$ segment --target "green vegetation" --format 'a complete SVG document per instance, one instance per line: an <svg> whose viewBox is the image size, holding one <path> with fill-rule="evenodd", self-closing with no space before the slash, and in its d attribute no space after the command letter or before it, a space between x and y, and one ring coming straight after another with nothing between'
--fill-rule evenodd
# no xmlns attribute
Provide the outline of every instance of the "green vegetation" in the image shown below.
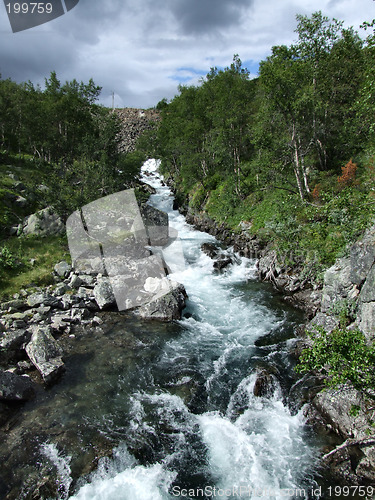
<svg viewBox="0 0 375 500"><path fill-rule="evenodd" d="M49 206L65 220L73 211L98 198L136 185L141 166L145 158L143 153L137 152L125 154L119 152L119 130L122 125L118 116L110 110L96 104L101 89L91 80L86 84L75 80L62 84L58 79L56 73L52 72L43 90L30 82L22 84L0 79L0 296L8 295L31 283L40 285L50 282L53 265L67 253L67 244L56 238L40 240L10 237L10 229L19 225L27 215Z"/></svg>
<svg viewBox="0 0 375 500"><path fill-rule="evenodd" d="M165 99L158 104L163 119L157 131L150 135L149 147L162 161L163 174L173 179L179 200L184 200L193 210L206 213L220 224L224 223L234 231L238 231L240 221L246 221L251 233L276 248L280 259L302 268L307 278L319 280L324 269L345 253L348 244L356 239L375 217L375 131L374 118L375 101L374 74L375 36L370 34L363 40L353 28L344 29L342 21L330 20L317 11L311 17L297 16L297 41L289 47L273 46L271 55L260 64L259 77L252 79L236 54L230 66L224 69L213 68L198 86L180 86L178 95L168 103ZM363 28L373 34L374 23L364 23Z"/></svg>
<svg viewBox="0 0 375 500"><path fill-rule="evenodd" d="M375 343L369 344L366 339L363 333L356 329L349 329L345 326L334 329L332 332L328 333L321 327L317 327L316 332L309 332L309 336L313 342L312 347L303 350L299 363L296 369L302 373L312 371L318 371L325 376L325 384L329 387L334 387L350 382L353 387L371 399L375 399L374 386L375 388Z"/></svg>
<svg viewBox="0 0 375 500"><path fill-rule="evenodd" d="M55 264L62 260L70 261L70 257L67 244L66 237L54 237L41 238L37 237L19 238L10 238L0 246L0 299L8 298L22 289L32 287L49 285L53 283L52 271Z"/></svg>

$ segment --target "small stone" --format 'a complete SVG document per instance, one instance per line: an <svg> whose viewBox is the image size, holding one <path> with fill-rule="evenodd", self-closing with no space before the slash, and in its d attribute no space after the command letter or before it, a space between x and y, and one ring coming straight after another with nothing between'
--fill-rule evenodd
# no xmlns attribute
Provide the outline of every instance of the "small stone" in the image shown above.
<svg viewBox="0 0 375 500"><path fill-rule="evenodd" d="M72 288L78 289L83 283L80 277L74 274L73 274L69 283L69 286Z"/></svg>
<svg viewBox="0 0 375 500"><path fill-rule="evenodd" d="M112 306L116 304L116 300L113 292L111 284L108 278L99 278L97 284L94 288L94 293L95 299L100 309L104 309Z"/></svg>
<svg viewBox="0 0 375 500"><path fill-rule="evenodd" d="M103 324L104 323L102 319L100 317L96 316L92 319L92 325L94 326L98 326Z"/></svg>
<svg viewBox="0 0 375 500"><path fill-rule="evenodd" d="M27 324L25 321L21 320L14 320L12 324L12 328L17 329L21 329L26 328Z"/></svg>
<svg viewBox="0 0 375 500"><path fill-rule="evenodd" d="M57 275L62 278L67 278L69 275L72 269L72 266L65 261L62 261L60 262L54 266L54 270Z"/></svg>
<svg viewBox="0 0 375 500"><path fill-rule="evenodd" d="M46 306L57 307L59 304L59 300L55 297L48 293L42 292L36 292L28 297L27 302L27 304L31 307L36 307L42 305Z"/></svg>
<svg viewBox="0 0 375 500"><path fill-rule="evenodd" d="M55 291L55 295L58 297L62 297L68 290L69 292L69 287L64 283L60 283L56 286Z"/></svg>

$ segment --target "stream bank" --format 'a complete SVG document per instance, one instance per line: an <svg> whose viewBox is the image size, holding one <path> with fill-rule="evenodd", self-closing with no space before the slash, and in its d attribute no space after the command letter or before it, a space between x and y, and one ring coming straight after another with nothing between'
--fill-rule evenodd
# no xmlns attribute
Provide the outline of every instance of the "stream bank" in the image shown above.
<svg viewBox="0 0 375 500"><path fill-rule="evenodd" d="M306 319L306 327L300 329L301 339L296 348L297 357L303 348L308 348L305 330L313 330L317 325L329 332L339 326L339 314L345 307L355 312L351 317L349 328L359 328L367 338L368 342L374 342L375 332L375 224L366 230L363 236L348 248L347 256L337 260L334 265L325 271L323 285L318 285L310 282L303 276L301 268L285 266L278 261L276 250L249 233L246 224L242 224L240 233L235 233L222 225L218 225L204 213L198 213L184 206L182 209L188 222L198 229L206 231L242 255L257 259L257 276L262 281L270 282L281 295L283 299L304 311ZM313 387L309 393L309 406L306 411L309 418L309 423L319 431L334 433L340 441L345 441L348 445L325 458L325 466L329 468L333 476L349 485L372 485L375 480L375 434L373 414L368 401L350 385L341 386L335 390L324 388L324 380L318 376L309 381L306 375L307 384Z"/></svg>
<svg viewBox="0 0 375 500"><path fill-rule="evenodd" d="M276 498L282 498L285 489L301 487L308 491L325 483L318 465L320 450L328 438L312 433L303 414L299 379L293 371L295 359L292 353L296 342L296 329L303 319L301 312L285 303L271 285L259 282L256 276L255 261L224 249L211 235L194 230L172 206L173 200L169 191L156 176L150 179L158 188L151 201L160 209L166 212L182 243L186 264L183 268L174 261L174 251L165 254L172 279L184 284L188 295L182 320L164 323L143 320L128 313L92 311L97 324L83 323L93 321L92 317L84 318L60 334L58 341L64 352L65 371L57 384L37 384L36 397L19 407L2 427L0 454L2 465L0 489L3 498L68 498L91 499L100 493L107 499L169 500L188 487L194 492L203 491L232 491L240 485L275 492ZM210 249L218 253L218 259L206 255ZM69 274L62 281L75 279Z"/></svg>

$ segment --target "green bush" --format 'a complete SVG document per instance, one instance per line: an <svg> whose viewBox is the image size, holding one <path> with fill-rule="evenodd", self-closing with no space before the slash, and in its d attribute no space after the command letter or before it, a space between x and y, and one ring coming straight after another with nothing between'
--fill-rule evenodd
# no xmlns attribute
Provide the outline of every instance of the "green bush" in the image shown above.
<svg viewBox="0 0 375 500"><path fill-rule="evenodd" d="M375 344L367 342L365 335L359 329L349 329L346 327L338 327L328 334L322 327L317 327L315 331L308 332L308 336L313 342L312 347L303 350L298 364L296 370L301 373L305 373L311 371L317 371L321 373L326 377L325 382L328 387L333 387L350 382L354 388L362 392L372 399L375 399Z"/></svg>
<svg viewBox="0 0 375 500"><path fill-rule="evenodd" d="M5 244L0 250L0 269L14 269L18 266L17 259L15 256Z"/></svg>

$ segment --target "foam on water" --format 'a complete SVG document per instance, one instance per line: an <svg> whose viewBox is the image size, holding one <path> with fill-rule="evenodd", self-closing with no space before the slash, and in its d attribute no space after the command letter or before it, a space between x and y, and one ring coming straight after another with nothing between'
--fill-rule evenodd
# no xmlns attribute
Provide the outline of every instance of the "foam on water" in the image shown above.
<svg viewBox="0 0 375 500"><path fill-rule="evenodd" d="M173 272L169 277L184 284L189 297L185 316L180 322L179 337L167 339L158 360L160 370L171 377L162 389L156 385L145 392L134 392L130 398L130 417L129 431L135 444L147 439L156 446L154 463L140 465L125 446L115 450L113 459L101 462L98 469L72 499L77 500L170 500L188 480L204 475L206 484L221 488L221 498L237 497L235 488L257 489L261 492L271 491L272 495L247 494L246 498L286 498L283 489L298 488L306 479L313 467L316 455L314 448L306 441L303 415L301 411L293 416L283 402L282 389L278 380L274 377L271 393L261 397L253 395L257 369L254 361L260 356L254 341L283 324L284 319L262 304L245 285L255 277L255 262L249 259L239 258L222 273L214 272L212 260L200 250L202 242L216 242L213 237L192 228L178 212L173 210L173 201L169 188L165 186L157 172L160 163L150 159L143 167L144 179L158 191L151 198L151 203L168 213L170 224L178 233L182 245L186 266L180 268L172 245L163 252L164 257ZM165 387L180 388L195 381L201 381L199 386L205 406L203 411L194 410L183 401L180 395L167 393ZM270 347L264 354L270 358L280 355ZM189 479L185 478L184 468L190 471ZM197 488L197 483L192 483L191 488Z"/></svg>
<svg viewBox="0 0 375 500"><path fill-rule="evenodd" d="M59 451L56 445L52 443L46 443L42 445L41 450L42 454L52 462L56 469L58 480L58 490L60 494L60 499L67 499L69 495L69 489L72 482L70 464L71 458L70 456L64 457Z"/></svg>

